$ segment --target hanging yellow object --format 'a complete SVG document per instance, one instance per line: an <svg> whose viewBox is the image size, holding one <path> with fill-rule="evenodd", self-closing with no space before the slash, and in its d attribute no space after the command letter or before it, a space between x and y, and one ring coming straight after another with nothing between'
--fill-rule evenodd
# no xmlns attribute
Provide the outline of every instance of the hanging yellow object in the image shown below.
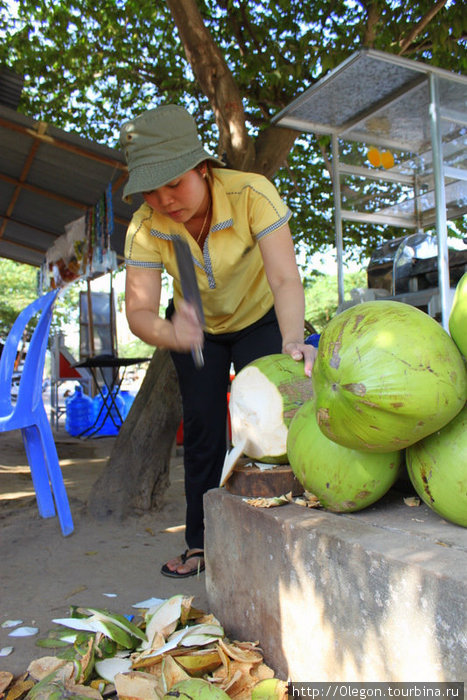
<svg viewBox="0 0 467 700"><path fill-rule="evenodd" d="M384 152L380 154L380 158L381 164L385 169L389 169L393 167L395 163L394 158L391 152L387 151L384 151Z"/></svg>
<svg viewBox="0 0 467 700"><path fill-rule="evenodd" d="M373 147L368 150L367 155L369 162L375 167L379 167L381 164L381 155L378 149Z"/></svg>

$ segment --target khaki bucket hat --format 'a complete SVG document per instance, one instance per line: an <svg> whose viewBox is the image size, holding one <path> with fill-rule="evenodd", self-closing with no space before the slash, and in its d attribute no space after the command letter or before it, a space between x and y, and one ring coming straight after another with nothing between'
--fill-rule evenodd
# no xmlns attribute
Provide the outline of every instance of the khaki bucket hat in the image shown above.
<svg viewBox="0 0 467 700"><path fill-rule="evenodd" d="M176 105L164 105L148 111L123 124L121 128L120 139L128 166L129 176L123 192L123 201L131 201L131 195L154 190L164 185L190 170L203 161L209 160L219 167L225 165L222 161L206 152L198 136L194 118L183 108Z"/></svg>

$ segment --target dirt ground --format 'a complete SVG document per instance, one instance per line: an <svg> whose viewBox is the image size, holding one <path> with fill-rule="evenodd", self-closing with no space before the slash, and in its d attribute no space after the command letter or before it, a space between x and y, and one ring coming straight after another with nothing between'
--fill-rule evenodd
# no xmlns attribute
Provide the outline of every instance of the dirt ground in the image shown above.
<svg viewBox="0 0 467 700"><path fill-rule="evenodd" d="M48 654L47 650L36 646L35 642L55 626L52 620L58 617L68 617L70 605L98 607L125 614L135 612L133 605L151 597L166 598L179 593L193 596L196 607L207 610L204 574L175 581L160 574L160 567L163 562L184 550L184 496L182 456L175 453L171 465L171 484L165 495L163 507L156 512L118 522L113 520L97 521L88 515L86 505L88 495L111 451L114 438L78 440L59 430L56 434L56 443L75 526L74 532L68 538L62 535L57 517L44 519L39 516L26 457L19 431L0 434L0 649L13 646L15 650L8 656L0 656L0 670L10 671L16 675L26 670L30 660ZM6 620L22 620L24 625L40 628L34 637L10 637L10 629L1 626Z"/></svg>

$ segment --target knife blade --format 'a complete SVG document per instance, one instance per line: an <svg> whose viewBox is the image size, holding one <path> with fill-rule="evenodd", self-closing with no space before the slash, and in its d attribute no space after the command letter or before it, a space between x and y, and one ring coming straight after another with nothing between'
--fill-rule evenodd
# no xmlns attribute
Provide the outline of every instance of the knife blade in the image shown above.
<svg viewBox="0 0 467 700"><path fill-rule="evenodd" d="M204 326L205 321L201 298L197 281L194 265L190 248L188 243L178 234L172 237L176 259L180 277L182 292L184 299L194 307L200 322ZM192 347L192 354L195 365L200 370L204 365L204 358L201 346Z"/></svg>

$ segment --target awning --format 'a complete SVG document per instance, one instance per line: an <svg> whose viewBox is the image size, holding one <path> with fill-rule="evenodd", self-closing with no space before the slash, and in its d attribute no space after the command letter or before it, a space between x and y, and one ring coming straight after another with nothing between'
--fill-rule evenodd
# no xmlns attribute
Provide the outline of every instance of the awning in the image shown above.
<svg viewBox="0 0 467 700"><path fill-rule="evenodd" d="M373 50L362 50L355 53L302 94L273 118L275 124L301 131L322 134L335 134L346 140L368 142L373 144L417 153L421 153L431 150L432 139L431 134L429 76L436 76L438 83L438 101L444 110L461 114L466 119L467 77L453 73L431 65L400 57L396 55ZM456 122L442 121L442 137L449 141L449 135L457 130Z"/></svg>
<svg viewBox="0 0 467 700"><path fill-rule="evenodd" d="M99 200L109 183L112 183L114 220L114 232L112 236L111 246L116 252L120 262L123 258L124 242L127 226L138 203L134 202L131 206L122 201L122 189L127 177L126 166L121 152L80 137L42 122L36 121L7 107L0 106L0 256L19 262L39 266L44 262L46 252L65 231L65 225L80 217Z"/></svg>

